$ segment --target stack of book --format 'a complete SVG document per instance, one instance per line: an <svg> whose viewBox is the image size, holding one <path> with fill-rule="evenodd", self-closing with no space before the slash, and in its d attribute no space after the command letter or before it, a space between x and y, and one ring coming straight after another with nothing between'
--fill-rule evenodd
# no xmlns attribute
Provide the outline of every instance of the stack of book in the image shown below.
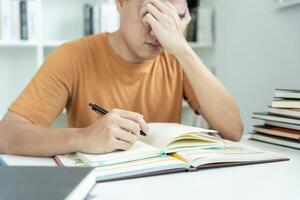
<svg viewBox="0 0 300 200"><path fill-rule="evenodd" d="M203 8L199 9L195 9L191 11L191 21L186 29L185 36L188 42L194 42L205 45L209 45L213 43L213 13L212 9L206 8Z"/></svg>
<svg viewBox="0 0 300 200"><path fill-rule="evenodd" d="M0 40L10 41L13 40L32 40L36 39L36 30L35 32L37 22L36 11L36 5L37 7L36 1L18 0L0 0Z"/></svg>
<svg viewBox="0 0 300 200"><path fill-rule="evenodd" d="M120 19L115 3L106 2L104 2L100 4L85 4L83 9L84 17L84 34L85 36L99 33L104 32L111 32L116 31L119 27Z"/></svg>
<svg viewBox="0 0 300 200"><path fill-rule="evenodd" d="M257 140L280 145L291 147L295 148L300 149L300 90L276 89L274 97L271 106L268 107L268 113L253 113L253 118L256 119L264 120L264 125L258 125L254 126L253 133L251 134L251 138Z"/></svg>

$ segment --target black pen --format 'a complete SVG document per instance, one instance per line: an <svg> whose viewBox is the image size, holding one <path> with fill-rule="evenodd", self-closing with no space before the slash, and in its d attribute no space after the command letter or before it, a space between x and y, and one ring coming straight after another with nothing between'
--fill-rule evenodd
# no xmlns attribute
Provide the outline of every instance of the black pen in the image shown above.
<svg viewBox="0 0 300 200"><path fill-rule="evenodd" d="M108 113L108 111L95 104L89 103L89 105L91 109L92 110L101 115L104 115ZM140 131L140 135L145 136L147 135L141 130Z"/></svg>

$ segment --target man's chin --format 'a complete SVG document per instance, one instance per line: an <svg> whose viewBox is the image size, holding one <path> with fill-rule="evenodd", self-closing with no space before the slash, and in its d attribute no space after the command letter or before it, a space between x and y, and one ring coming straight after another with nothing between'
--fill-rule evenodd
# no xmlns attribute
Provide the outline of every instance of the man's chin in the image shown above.
<svg viewBox="0 0 300 200"><path fill-rule="evenodd" d="M163 51L163 49L161 49L158 51L152 52L154 51L148 52L150 51L143 53L145 54L140 57L142 57L146 60L150 60L155 58L160 55Z"/></svg>

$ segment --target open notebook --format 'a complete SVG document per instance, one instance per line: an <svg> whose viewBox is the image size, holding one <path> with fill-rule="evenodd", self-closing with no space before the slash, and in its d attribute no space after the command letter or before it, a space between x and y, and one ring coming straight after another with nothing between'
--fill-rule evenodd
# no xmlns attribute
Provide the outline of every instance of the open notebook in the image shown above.
<svg viewBox="0 0 300 200"><path fill-rule="evenodd" d="M216 131L175 124L165 123L149 123L150 131L150 136L141 138L141 141L136 142L130 150L114 152L106 154L98 155L85 154L81 153L66 155L58 155L55 158L60 165L67 166L90 166L97 167L96 172L96 177L97 181L107 181L166 173L182 171L193 171L202 168L236 165L253 164L257 163L281 161L288 160L282 156L232 142L210 135L210 133L216 133Z"/></svg>

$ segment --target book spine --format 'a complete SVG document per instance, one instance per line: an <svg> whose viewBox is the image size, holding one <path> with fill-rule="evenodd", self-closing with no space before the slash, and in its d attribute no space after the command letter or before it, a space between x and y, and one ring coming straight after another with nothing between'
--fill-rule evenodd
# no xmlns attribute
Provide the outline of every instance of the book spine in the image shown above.
<svg viewBox="0 0 300 200"><path fill-rule="evenodd" d="M212 10L207 8L203 8L202 10L201 8L198 14L198 33L197 38L199 43L205 44L209 44L213 43L213 19Z"/></svg>
<svg viewBox="0 0 300 200"><path fill-rule="evenodd" d="M112 32L118 30L120 23L120 18L118 13L117 10L115 3L110 3L109 5L109 9L112 16L110 23L109 32Z"/></svg>
<svg viewBox="0 0 300 200"><path fill-rule="evenodd" d="M93 20L94 34L100 33L100 21L99 17L100 19L99 9L99 5L94 5L93 8Z"/></svg>
<svg viewBox="0 0 300 200"><path fill-rule="evenodd" d="M94 34L94 20L93 15L94 9L93 11L93 6L89 6L89 28L90 32L89 33L90 35Z"/></svg>
<svg viewBox="0 0 300 200"><path fill-rule="evenodd" d="M12 1L11 2L11 6L12 22L12 39L15 40L19 40L20 38L20 13L19 2L16 0Z"/></svg>
<svg viewBox="0 0 300 200"><path fill-rule="evenodd" d="M28 33L28 40L35 40L37 36L36 33L36 24L37 26L36 17L36 1L32 1L32 0L27 2L27 17Z"/></svg>
<svg viewBox="0 0 300 200"><path fill-rule="evenodd" d="M83 10L84 14L84 34L85 36L90 35L90 20L89 22L90 16L89 17L90 13L90 6L87 4L85 4L84 7L84 12Z"/></svg>
<svg viewBox="0 0 300 200"><path fill-rule="evenodd" d="M0 1L1 7L0 5L1 9L0 11L1 17L1 29L2 33L1 34L2 40L12 40L12 15L11 10L12 12L11 6L11 2L8 0L2 0Z"/></svg>
<svg viewBox="0 0 300 200"><path fill-rule="evenodd" d="M102 32L106 32L107 30L106 31L107 24L106 26L108 19L105 18L106 8L106 3L102 3L100 6L99 11L100 9L99 13L100 17L100 31Z"/></svg>
<svg viewBox="0 0 300 200"><path fill-rule="evenodd" d="M119 27L120 22L120 18L116 8L115 4L111 3L102 3L100 6L100 16L101 32L111 32L116 31Z"/></svg>
<svg viewBox="0 0 300 200"><path fill-rule="evenodd" d="M197 28L198 30L197 23L197 19L198 15L197 13L197 9L195 9L191 11L191 20L189 26L188 24L187 37L187 41L192 42L197 42Z"/></svg>
<svg viewBox="0 0 300 200"><path fill-rule="evenodd" d="M21 0L20 3L20 24L21 36L21 40L28 40L28 32L27 11L27 2L25 0Z"/></svg>

